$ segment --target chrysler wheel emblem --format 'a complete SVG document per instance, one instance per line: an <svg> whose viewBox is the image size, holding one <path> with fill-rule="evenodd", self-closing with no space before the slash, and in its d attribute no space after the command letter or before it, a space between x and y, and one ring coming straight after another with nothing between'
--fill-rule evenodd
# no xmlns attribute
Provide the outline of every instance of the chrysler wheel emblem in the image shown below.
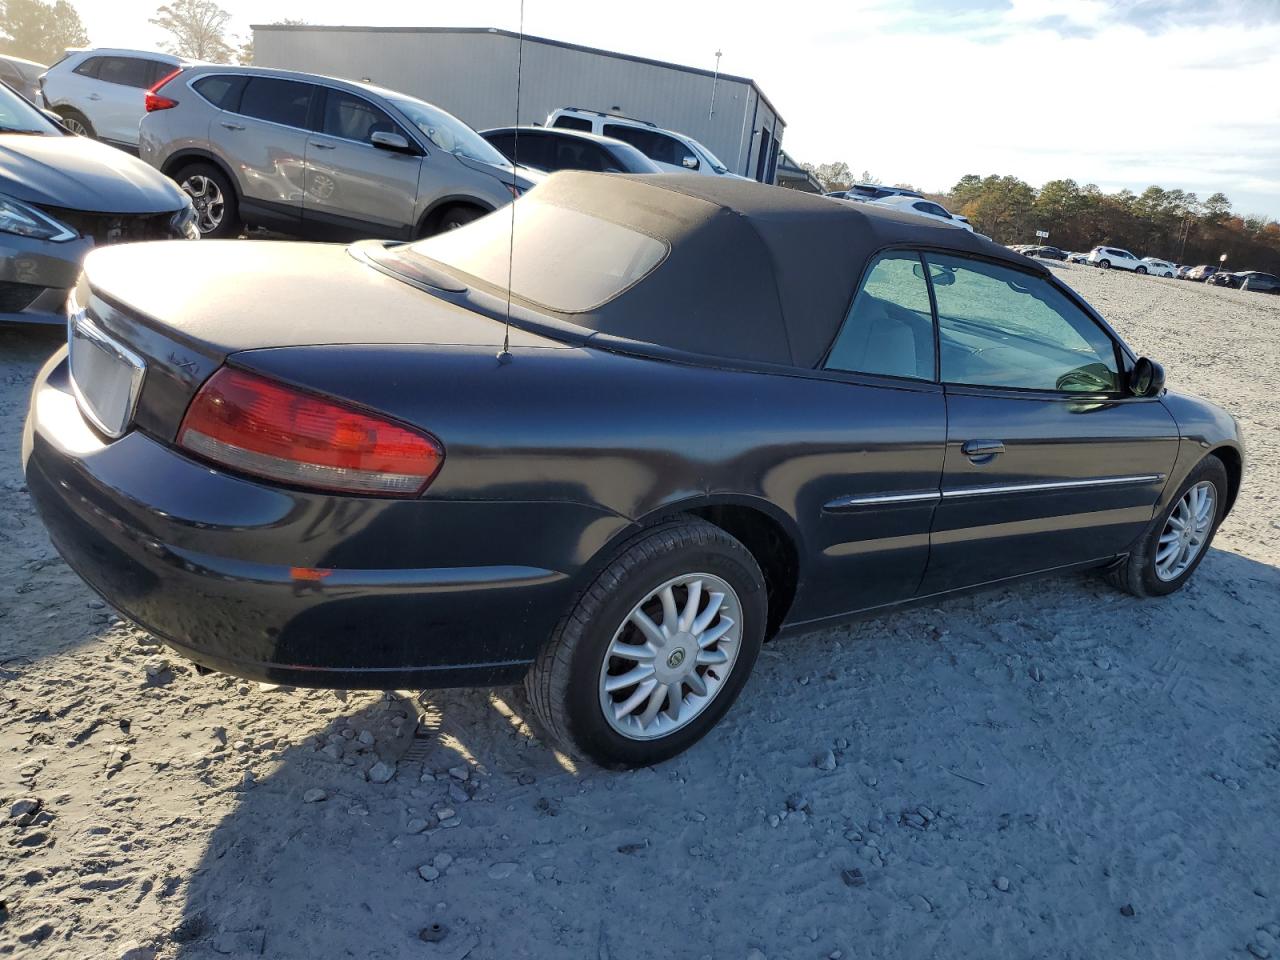
<svg viewBox="0 0 1280 960"><path fill-rule="evenodd" d="M676 649L670 656L667 661L668 667L674 669L679 667L685 660L685 653L683 649Z"/></svg>

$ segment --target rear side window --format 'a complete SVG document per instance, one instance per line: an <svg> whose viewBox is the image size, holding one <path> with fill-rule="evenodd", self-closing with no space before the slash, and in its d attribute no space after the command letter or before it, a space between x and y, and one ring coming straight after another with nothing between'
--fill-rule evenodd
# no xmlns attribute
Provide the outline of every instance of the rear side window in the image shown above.
<svg viewBox="0 0 1280 960"><path fill-rule="evenodd" d="M566 116L562 115L554 121L553 126L561 128L587 132L592 132L592 122L586 119L570 116Z"/></svg>
<svg viewBox="0 0 1280 960"><path fill-rule="evenodd" d="M375 132L401 133L394 121L383 111L365 99L340 91L329 89L326 94L325 106L322 124L322 132L329 135L359 142L368 143Z"/></svg>
<svg viewBox="0 0 1280 960"><path fill-rule="evenodd" d="M556 169L550 165L553 158L548 137L522 131L518 136L514 133L507 135L503 146L498 148L513 162L545 170Z"/></svg>
<svg viewBox="0 0 1280 960"><path fill-rule="evenodd" d="M932 312L927 284L919 255L900 251L881 254L873 261L825 364L826 369L908 378L933 380L935 367Z"/></svg>
<svg viewBox="0 0 1280 960"><path fill-rule="evenodd" d="M309 84L265 77L251 77L246 84L241 99L239 113L246 116L301 129L306 129L313 87Z"/></svg>
<svg viewBox="0 0 1280 960"><path fill-rule="evenodd" d="M96 78L103 58L99 57L90 57L74 68L73 72L78 75Z"/></svg>
<svg viewBox="0 0 1280 960"><path fill-rule="evenodd" d="M693 151L676 139L653 130L618 124L606 124L603 129L604 135L627 142L655 161L680 166L684 166L687 158L690 162L687 169L697 169L699 162Z"/></svg>
<svg viewBox="0 0 1280 960"><path fill-rule="evenodd" d="M1075 393L1111 393L1118 390L1119 378L1115 344L1096 322L1047 280L988 263L950 256L927 254L937 305L942 380L949 383Z"/></svg>
<svg viewBox="0 0 1280 960"><path fill-rule="evenodd" d="M151 86L154 61L130 57L103 57L98 69L97 78L102 81L136 88L145 89Z"/></svg>
<svg viewBox="0 0 1280 960"><path fill-rule="evenodd" d="M243 83L243 78L232 75L211 75L196 80L191 86L207 101L220 109L227 110L235 110L237 106L238 92Z"/></svg>
<svg viewBox="0 0 1280 960"><path fill-rule="evenodd" d="M594 172L602 172L616 166L610 157L596 144L575 138L548 136L551 157L546 169L555 170L576 170Z"/></svg>

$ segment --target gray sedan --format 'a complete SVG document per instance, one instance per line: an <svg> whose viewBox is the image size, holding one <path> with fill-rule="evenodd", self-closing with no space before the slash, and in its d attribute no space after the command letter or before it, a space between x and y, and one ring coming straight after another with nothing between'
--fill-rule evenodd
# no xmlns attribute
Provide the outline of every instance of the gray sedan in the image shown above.
<svg viewBox="0 0 1280 960"><path fill-rule="evenodd" d="M72 135L6 86L0 84L0 322L65 323L64 305L68 291L76 282L84 256L95 246L134 240L198 238L192 204L175 184L131 156L89 139Z"/></svg>

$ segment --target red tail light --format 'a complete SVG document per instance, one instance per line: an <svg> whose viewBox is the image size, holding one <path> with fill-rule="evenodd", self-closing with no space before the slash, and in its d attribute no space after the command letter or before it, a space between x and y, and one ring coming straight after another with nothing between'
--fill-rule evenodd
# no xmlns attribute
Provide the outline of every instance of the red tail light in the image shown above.
<svg viewBox="0 0 1280 960"><path fill-rule="evenodd" d="M244 371L223 366L203 385L190 405L178 434L178 444L187 451L236 471L297 486L351 493L409 496L421 493L435 476L445 458L442 446L431 436L339 402L290 387Z"/></svg>
<svg viewBox="0 0 1280 960"><path fill-rule="evenodd" d="M159 94L158 91L182 72L182 68L177 68L162 78L147 91L144 100L145 111L150 112L172 108L178 106L178 101Z"/></svg>

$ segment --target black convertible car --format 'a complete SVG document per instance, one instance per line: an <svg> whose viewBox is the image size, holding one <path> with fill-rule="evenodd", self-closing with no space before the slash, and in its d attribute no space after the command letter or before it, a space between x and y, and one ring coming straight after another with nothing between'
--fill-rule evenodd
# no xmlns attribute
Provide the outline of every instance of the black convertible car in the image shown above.
<svg viewBox="0 0 1280 960"><path fill-rule="evenodd" d="M310 686L392 688L525 682L536 717L559 742L606 765L643 765L677 754L708 732L738 696L765 637L883 607L1033 573L1097 567L1135 595L1169 594L1190 577L1240 489L1243 455L1234 419L1209 403L1165 391L1159 365L1137 357L1087 304L1039 264L959 228L900 213L721 178L560 173L504 211L417 244L336 246L244 241L154 244L93 252L70 309L70 344L37 377L22 450L29 490L63 557L115 607L200 664L242 676Z"/></svg>

